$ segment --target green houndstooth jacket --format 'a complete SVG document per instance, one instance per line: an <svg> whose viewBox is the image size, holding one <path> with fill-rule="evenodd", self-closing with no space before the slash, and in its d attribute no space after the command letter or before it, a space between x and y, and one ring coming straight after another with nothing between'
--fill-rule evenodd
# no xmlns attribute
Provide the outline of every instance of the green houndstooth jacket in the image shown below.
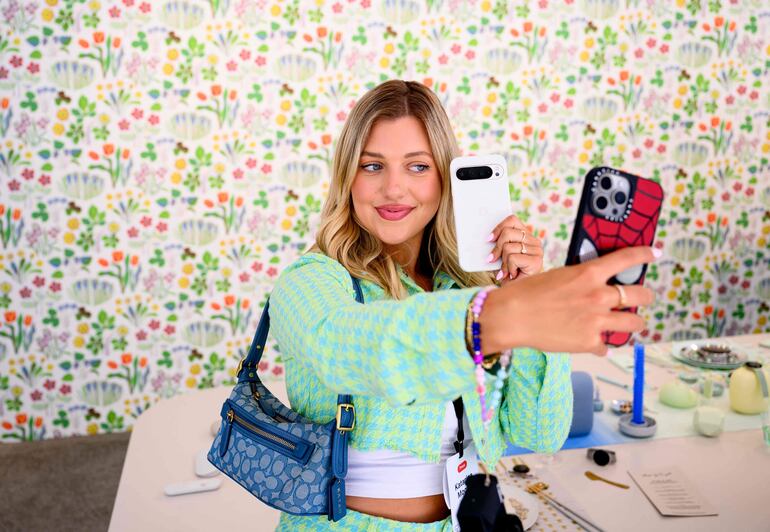
<svg viewBox="0 0 770 532"><path fill-rule="evenodd" d="M478 288L452 289L457 283L442 271L434 276L434 291L427 293L402 271L398 271L410 295L406 300L394 301L377 284L361 280L365 304L357 304L350 275L340 263L322 254L308 252L282 273L271 294L269 312L273 337L277 341L285 368L287 391L292 408L316 422L325 423L335 416L337 394L352 394L358 420L349 440L352 447L361 450L387 449L409 453L428 462L439 463L442 431L446 403L462 395L472 435L481 460L493 467L508 445L505 440L540 453L559 450L567 436L571 422L572 402L570 358L565 354L547 354L528 348L514 349L508 381L504 388L503 401L486 432L482 423L473 363L465 344L465 319L467 306ZM493 375L488 375L487 392L493 388Z"/></svg>

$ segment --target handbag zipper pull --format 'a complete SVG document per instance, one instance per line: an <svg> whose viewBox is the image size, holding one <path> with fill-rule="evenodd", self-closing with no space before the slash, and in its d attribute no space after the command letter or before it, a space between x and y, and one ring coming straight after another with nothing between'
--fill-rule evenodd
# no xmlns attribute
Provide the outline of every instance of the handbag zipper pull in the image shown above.
<svg viewBox="0 0 770 532"><path fill-rule="evenodd" d="M233 423L234 417L234 413L233 409L229 409L226 415L226 418L228 422L226 426L222 427L222 431L219 450L220 456L224 456L227 451L229 445L229 441L231 434Z"/></svg>

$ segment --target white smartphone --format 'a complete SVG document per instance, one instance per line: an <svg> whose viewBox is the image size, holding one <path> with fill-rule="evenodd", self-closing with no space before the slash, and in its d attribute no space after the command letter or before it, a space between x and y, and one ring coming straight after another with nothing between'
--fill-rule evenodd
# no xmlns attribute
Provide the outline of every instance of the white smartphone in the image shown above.
<svg viewBox="0 0 770 532"><path fill-rule="evenodd" d="M500 155L492 154L460 157L453 159L450 166L452 196L460 266L467 272L498 270L503 263L499 259L491 264L486 261L494 246L494 242L487 241L489 235L497 224L513 213L509 192L506 160Z"/></svg>

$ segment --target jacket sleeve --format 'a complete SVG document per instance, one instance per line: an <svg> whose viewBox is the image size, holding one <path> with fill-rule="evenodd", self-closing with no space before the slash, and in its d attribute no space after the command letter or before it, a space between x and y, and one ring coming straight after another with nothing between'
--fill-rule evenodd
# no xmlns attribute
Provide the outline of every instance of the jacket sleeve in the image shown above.
<svg viewBox="0 0 770 532"><path fill-rule="evenodd" d="M515 349L511 361L510 376L505 390L503 403L498 412L498 417L502 431L514 445L527 448L537 452L554 452L560 449L567 437L571 424L573 398L571 380L571 362L568 354L547 354L529 348Z"/></svg>
<svg viewBox="0 0 770 532"><path fill-rule="evenodd" d="M451 399L475 387L474 366L465 346L465 315L468 303L477 289L449 290L416 294L402 301L388 300L358 304L349 273L338 262L319 254L309 254L302 257L281 274L271 295L269 308L271 331L285 361L292 360L314 372L326 387L335 393L378 396L395 406Z"/></svg>

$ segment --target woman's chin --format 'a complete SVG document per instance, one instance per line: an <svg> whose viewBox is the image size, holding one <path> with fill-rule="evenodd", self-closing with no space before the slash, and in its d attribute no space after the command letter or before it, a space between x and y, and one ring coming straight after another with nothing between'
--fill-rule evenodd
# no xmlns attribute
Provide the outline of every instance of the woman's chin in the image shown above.
<svg viewBox="0 0 770 532"><path fill-rule="evenodd" d="M408 241L410 236L407 231L395 231L391 230L378 231L375 235L382 243L384 246L389 247L402 245Z"/></svg>

